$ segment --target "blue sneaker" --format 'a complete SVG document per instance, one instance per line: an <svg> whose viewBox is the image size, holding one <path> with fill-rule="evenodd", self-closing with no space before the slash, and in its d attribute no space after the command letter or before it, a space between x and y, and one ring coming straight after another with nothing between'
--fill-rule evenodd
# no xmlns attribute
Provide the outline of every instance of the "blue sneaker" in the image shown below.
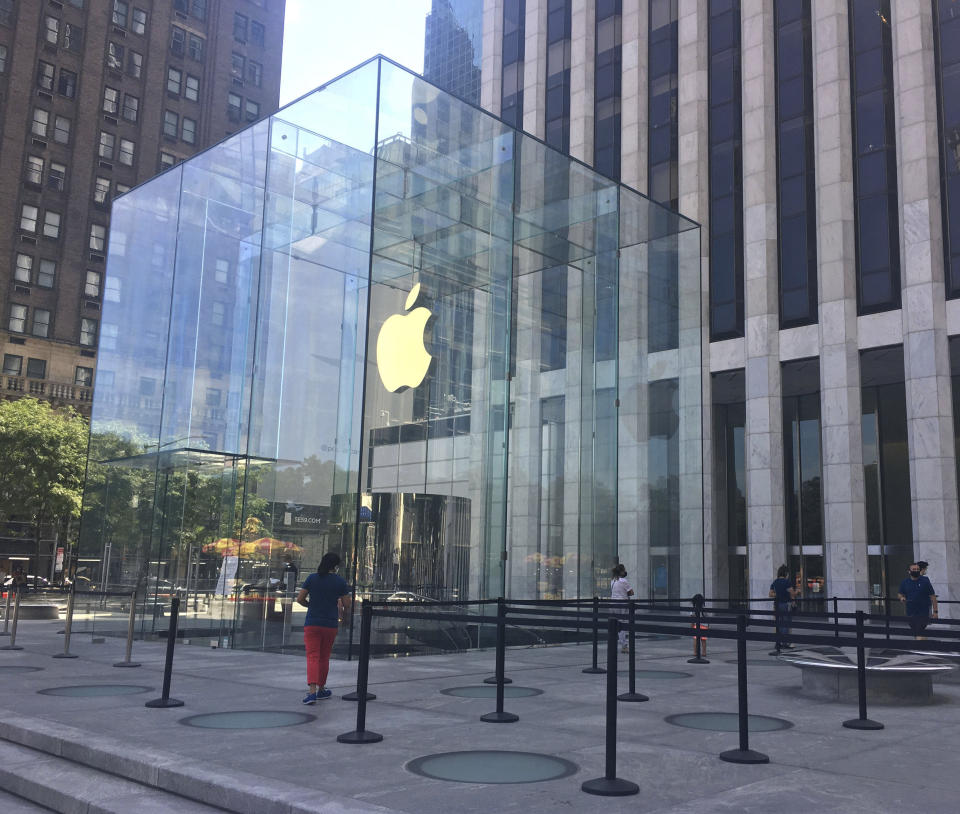
<svg viewBox="0 0 960 814"><path fill-rule="evenodd" d="M315 700L324 700L330 698L333 692L325 688L318 691L315 696Z"/></svg>
<svg viewBox="0 0 960 814"><path fill-rule="evenodd" d="M315 704L318 698L318 694L311 692L304 697L301 704L307 705L311 705Z"/></svg>

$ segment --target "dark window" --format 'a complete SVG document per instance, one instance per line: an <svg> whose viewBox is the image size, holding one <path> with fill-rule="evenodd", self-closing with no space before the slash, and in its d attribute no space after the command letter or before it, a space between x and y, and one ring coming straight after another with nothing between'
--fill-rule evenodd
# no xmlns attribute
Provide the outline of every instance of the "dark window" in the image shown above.
<svg viewBox="0 0 960 814"><path fill-rule="evenodd" d="M77 73L61 68L59 74L58 89L58 93L68 98L74 98L76 94Z"/></svg>
<svg viewBox="0 0 960 814"><path fill-rule="evenodd" d="M945 263L945 279L948 298L960 297L960 5L944 0L935 0L936 20L936 34L937 80L941 143L941 188Z"/></svg>
<svg viewBox="0 0 960 814"><path fill-rule="evenodd" d="M503 15L503 73L501 95L501 118L510 125L517 128L522 127L523 109L524 39L525 35L525 0L505 0Z"/></svg>
<svg viewBox="0 0 960 814"><path fill-rule="evenodd" d="M49 92L53 90L55 69L54 65L44 61L38 61L37 82L38 87Z"/></svg>
<svg viewBox="0 0 960 814"><path fill-rule="evenodd" d="M892 50L889 0L849 0L849 27L851 62L851 87L855 161L854 175L858 300L858 312L862 314L894 309L900 306L900 270L894 117Z"/></svg>
<svg viewBox="0 0 960 814"><path fill-rule="evenodd" d="M596 27L594 144L594 166L597 171L613 179L620 179L621 69L622 57L621 0L605 0L597 4Z"/></svg>
<svg viewBox="0 0 960 814"><path fill-rule="evenodd" d="M816 195L814 167L814 150L811 29L810 0L786 0L775 4L776 123L777 137L780 326L787 327L815 323L817 318Z"/></svg>
<svg viewBox="0 0 960 814"><path fill-rule="evenodd" d="M250 40L252 44L262 47L265 45L265 27L260 23L254 20L250 21Z"/></svg>
<svg viewBox="0 0 960 814"><path fill-rule="evenodd" d="M548 0L547 21L546 93L545 98L545 141L551 146L565 153L569 151L570 113L571 15L571 0Z"/></svg>
<svg viewBox="0 0 960 814"><path fill-rule="evenodd" d="M677 90L678 84L678 0L651 0L649 6L648 102L649 131L648 136L648 192L652 199L676 209L679 201L678 168Z"/></svg>
<svg viewBox="0 0 960 814"><path fill-rule="evenodd" d="M28 358L27 367L27 377L29 378L44 379L46 374L46 360L33 358Z"/></svg>
<svg viewBox="0 0 960 814"><path fill-rule="evenodd" d="M541 371L557 370L566 367L567 326L567 270L565 266L544 270L541 274L541 350L540 367Z"/></svg>
<svg viewBox="0 0 960 814"><path fill-rule="evenodd" d="M746 445L745 440L745 374L743 369L712 374L711 381L714 455L718 463L714 470L714 503L717 512L718 556L725 557L728 575L727 595L732 602L743 602L749 597L747 579Z"/></svg>
<svg viewBox="0 0 960 814"><path fill-rule="evenodd" d="M710 288L710 339L716 340L742 336L744 331L741 130L740 33L740 0L709 0L709 77L710 245L709 250Z"/></svg>
<svg viewBox="0 0 960 814"><path fill-rule="evenodd" d="M179 56L184 56L186 49L186 34L185 30L173 25L171 32L171 40L170 49L172 53Z"/></svg>
<svg viewBox="0 0 960 814"><path fill-rule="evenodd" d="M240 42L247 42L248 24L248 19L245 15L235 12L234 14L233 33L234 39Z"/></svg>

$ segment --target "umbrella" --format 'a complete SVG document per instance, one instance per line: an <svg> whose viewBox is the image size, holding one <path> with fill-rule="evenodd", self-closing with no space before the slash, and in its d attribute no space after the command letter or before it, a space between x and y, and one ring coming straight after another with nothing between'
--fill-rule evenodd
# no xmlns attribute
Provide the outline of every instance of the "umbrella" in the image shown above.
<svg viewBox="0 0 960 814"><path fill-rule="evenodd" d="M225 556L237 556L240 551L240 541L234 538L222 538L202 546L201 550L205 553L216 553Z"/></svg>
<svg viewBox="0 0 960 814"><path fill-rule="evenodd" d="M291 542L269 537L264 537L249 543L243 543L240 551L245 553L248 549L252 552L262 553L269 556L273 550L278 550L301 553L303 548Z"/></svg>

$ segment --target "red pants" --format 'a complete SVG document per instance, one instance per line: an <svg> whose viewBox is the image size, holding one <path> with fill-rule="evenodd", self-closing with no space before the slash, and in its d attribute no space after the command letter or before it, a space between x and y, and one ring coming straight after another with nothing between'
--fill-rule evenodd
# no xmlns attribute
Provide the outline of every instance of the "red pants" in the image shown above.
<svg viewBox="0 0 960 814"><path fill-rule="evenodd" d="M333 644L338 631L337 628L331 628L313 625L304 627L304 640L306 649L307 671L307 683L319 685L323 689L327 679L329 668L329 660Z"/></svg>

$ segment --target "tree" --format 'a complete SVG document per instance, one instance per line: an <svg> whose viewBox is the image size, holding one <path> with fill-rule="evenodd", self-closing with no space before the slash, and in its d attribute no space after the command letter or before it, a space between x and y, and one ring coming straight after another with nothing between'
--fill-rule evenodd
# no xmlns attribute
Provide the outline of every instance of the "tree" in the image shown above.
<svg viewBox="0 0 960 814"><path fill-rule="evenodd" d="M54 521L63 522L77 517L81 506L88 438L88 427L84 418L72 410L57 411L48 402L26 398L13 401L0 401L0 517L7 519L21 519L31 524L39 555L41 527Z"/></svg>

